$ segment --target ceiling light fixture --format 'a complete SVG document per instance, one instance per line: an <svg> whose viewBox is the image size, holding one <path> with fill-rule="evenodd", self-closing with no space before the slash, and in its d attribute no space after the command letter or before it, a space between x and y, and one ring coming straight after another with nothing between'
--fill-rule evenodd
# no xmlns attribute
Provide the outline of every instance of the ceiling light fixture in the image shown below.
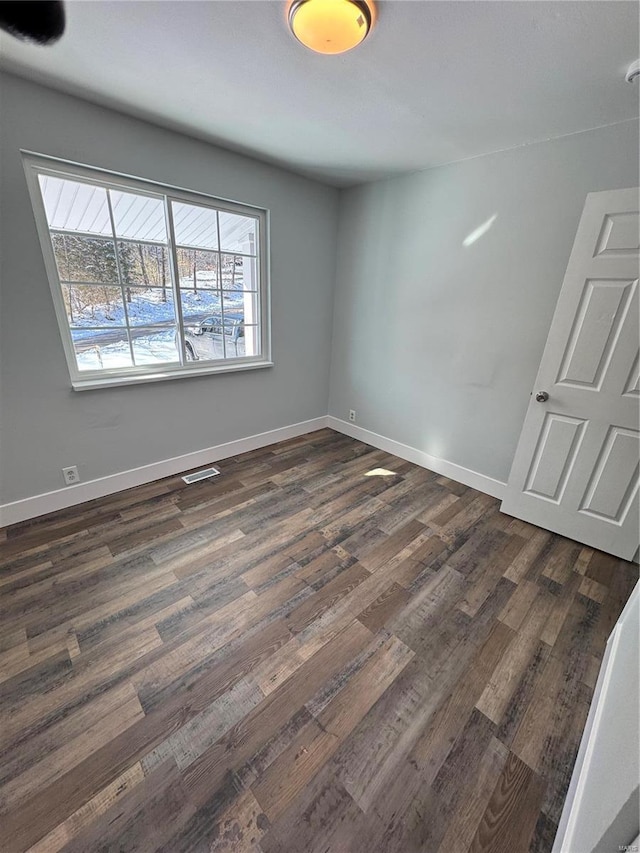
<svg viewBox="0 0 640 853"><path fill-rule="evenodd" d="M300 42L315 52L326 54L337 54L345 52L355 47L363 41L371 29L374 15L374 7L371 0L293 0L288 10L288 22L293 33Z"/></svg>
<svg viewBox="0 0 640 853"><path fill-rule="evenodd" d="M640 59L633 62L629 67L625 76L626 82L633 82L640 77Z"/></svg>

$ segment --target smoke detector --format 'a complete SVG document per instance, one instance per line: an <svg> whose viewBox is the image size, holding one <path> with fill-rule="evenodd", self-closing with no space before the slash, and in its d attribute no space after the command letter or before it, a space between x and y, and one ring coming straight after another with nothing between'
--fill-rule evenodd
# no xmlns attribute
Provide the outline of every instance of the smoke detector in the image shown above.
<svg viewBox="0 0 640 853"><path fill-rule="evenodd" d="M634 82L640 75L640 58L631 64L628 69L626 73L625 78L627 82Z"/></svg>

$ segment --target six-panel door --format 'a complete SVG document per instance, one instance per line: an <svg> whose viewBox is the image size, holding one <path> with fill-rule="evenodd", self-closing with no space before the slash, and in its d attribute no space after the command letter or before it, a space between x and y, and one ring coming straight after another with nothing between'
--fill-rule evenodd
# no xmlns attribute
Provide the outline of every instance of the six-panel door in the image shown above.
<svg viewBox="0 0 640 853"><path fill-rule="evenodd" d="M512 468L502 511L626 559L633 557L639 545L638 492L640 446L639 319L638 288L639 238L638 189L591 193L585 205ZM548 399L540 403L534 398L537 390L547 391Z"/></svg>

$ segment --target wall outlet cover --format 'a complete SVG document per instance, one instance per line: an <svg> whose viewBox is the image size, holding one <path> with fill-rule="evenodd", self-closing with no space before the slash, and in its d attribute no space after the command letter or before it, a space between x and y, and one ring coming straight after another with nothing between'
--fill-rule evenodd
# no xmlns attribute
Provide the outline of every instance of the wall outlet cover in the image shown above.
<svg viewBox="0 0 640 853"><path fill-rule="evenodd" d="M63 468L62 471L65 482L68 485L73 485L80 482L80 479L78 471L77 466L68 466L70 467Z"/></svg>

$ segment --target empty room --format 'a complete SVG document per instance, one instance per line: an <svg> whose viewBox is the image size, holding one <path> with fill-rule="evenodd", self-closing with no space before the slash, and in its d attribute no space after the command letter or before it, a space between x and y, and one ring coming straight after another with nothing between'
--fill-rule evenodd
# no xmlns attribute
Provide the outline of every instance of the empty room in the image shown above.
<svg viewBox="0 0 640 853"><path fill-rule="evenodd" d="M5 853L615 853L639 850L639 560L640 524L639 222L640 6L624 0L27 0L0 4L0 852Z"/></svg>

